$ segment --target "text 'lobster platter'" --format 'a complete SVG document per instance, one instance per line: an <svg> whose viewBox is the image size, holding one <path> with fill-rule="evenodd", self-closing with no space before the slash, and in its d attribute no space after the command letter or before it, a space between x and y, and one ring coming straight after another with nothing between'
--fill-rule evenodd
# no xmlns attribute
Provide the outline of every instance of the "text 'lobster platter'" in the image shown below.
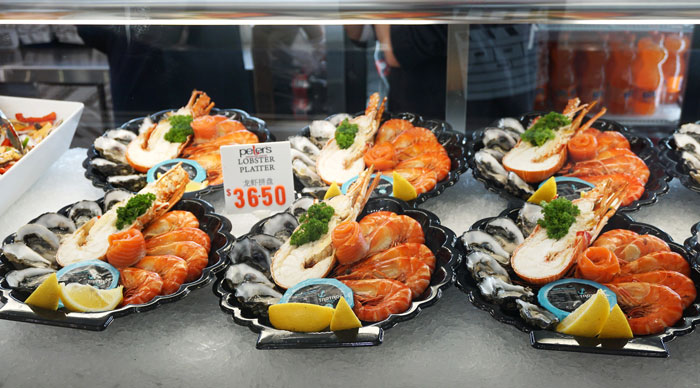
<svg viewBox="0 0 700 388"><path fill-rule="evenodd" d="M586 116L597 103L583 104L577 98L570 100L563 113L527 113L519 119L503 118L494 125L475 132L468 145L470 154L469 163L475 178L483 183L490 190L507 197L527 200L542 182L554 176L558 184L592 187L609 179L615 188L622 191L620 212L629 212L637 210L642 206L656 203L658 196L668 192L668 177L650 138L631 133L623 126L616 122L599 118L605 114L605 107L591 117Z"/></svg>
<svg viewBox="0 0 700 388"><path fill-rule="evenodd" d="M668 357L666 342L677 336L689 333L700 319L697 291L700 277L695 255L676 243L665 233L650 225L635 222L627 216L615 213L626 195L624 190L617 190L613 180L605 180L586 192L559 193L540 188L536 194L539 205L528 202L506 210L499 215L478 221L459 239L466 258L457 270L457 285L466 292L474 305L488 312L499 321L510 324L530 334L531 344L536 348L626 355Z"/></svg>
<svg viewBox="0 0 700 388"><path fill-rule="evenodd" d="M219 296L222 310L232 315L235 322L259 333L257 348L302 348L379 345L383 338L383 331L402 321L415 317L422 309L435 303L452 281L458 256L454 250L456 239L454 233L440 225L436 216L424 210L411 208L407 203L398 199L372 194L382 176L373 174L371 168L360 173L359 179L344 194L330 195L320 201L310 197L300 197L289 209L257 222L248 234L238 239L230 255L231 265L219 274L213 290Z"/></svg>
<svg viewBox="0 0 700 388"><path fill-rule="evenodd" d="M191 289L208 284L216 272L222 269L234 239L230 234L231 224L227 219L213 213L213 208L203 200L182 198L189 181L189 174L179 164L135 194L117 190L109 192L98 201L84 200L65 207L54 213L46 213L35 218L4 240L0 266L0 288L3 304L0 308L0 318L19 321L102 331L117 317L154 308L161 304L176 301L187 295Z"/></svg>

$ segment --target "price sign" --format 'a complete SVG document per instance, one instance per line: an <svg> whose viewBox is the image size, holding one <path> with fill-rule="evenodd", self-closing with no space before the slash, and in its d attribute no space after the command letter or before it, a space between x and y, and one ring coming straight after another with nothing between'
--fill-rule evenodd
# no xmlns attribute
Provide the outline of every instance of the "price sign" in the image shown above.
<svg viewBox="0 0 700 388"><path fill-rule="evenodd" d="M248 213L259 209L281 210L285 209L294 201L294 189L291 162L290 142L286 141L281 142L263 143L258 144L225 146L220 148L224 181L224 192L227 213Z"/></svg>

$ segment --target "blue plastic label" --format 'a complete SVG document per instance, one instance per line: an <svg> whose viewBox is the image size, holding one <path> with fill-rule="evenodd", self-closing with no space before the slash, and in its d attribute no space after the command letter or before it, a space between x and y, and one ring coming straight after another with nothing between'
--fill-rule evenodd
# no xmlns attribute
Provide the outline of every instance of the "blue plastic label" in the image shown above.
<svg viewBox="0 0 700 388"><path fill-rule="evenodd" d="M152 182L158 179L158 176L167 172L178 163L182 163L182 167L188 174L191 181L198 182L203 182L207 176L206 172L203 167L193 160L179 158L164 161L157 164L148 170L147 175L147 182Z"/></svg>
<svg viewBox="0 0 700 388"><path fill-rule="evenodd" d="M382 175L382 177L374 192L380 195L392 196L393 188L393 177L386 175ZM340 188L342 194L346 194L351 185L358 179L358 175L346 181ZM370 179L370 180L374 178L377 174L373 174Z"/></svg>
<svg viewBox="0 0 700 388"><path fill-rule="evenodd" d="M561 321L573 311L597 293L598 289L603 290L607 297L611 307L617 304L616 295L609 289L601 284L591 281L583 279L563 279L550 283L541 288L538 294L538 302L546 309L554 314Z"/></svg>
<svg viewBox="0 0 700 388"><path fill-rule="evenodd" d="M58 281L64 283L77 283L90 285L99 289L111 289L116 288L119 282L119 271L111 265L101 260L92 260L75 263L67 266L57 272Z"/></svg>
<svg viewBox="0 0 700 388"><path fill-rule="evenodd" d="M301 282L286 291L279 303L304 303L313 304L335 308L340 298L343 296L351 308L354 306L353 292L350 288L341 282L335 279L309 279Z"/></svg>

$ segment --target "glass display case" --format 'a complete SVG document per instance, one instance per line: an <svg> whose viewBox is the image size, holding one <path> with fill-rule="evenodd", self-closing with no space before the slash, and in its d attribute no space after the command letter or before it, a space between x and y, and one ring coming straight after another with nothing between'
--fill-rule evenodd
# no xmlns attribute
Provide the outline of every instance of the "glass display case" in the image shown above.
<svg viewBox="0 0 700 388"><path fill-rule="evenodd" d="M696 223L700 222L700 129L682 125L700 120L700 32L700 3L693 1L660 2L647 0L602 2L530 1L229 1L39 1L4 0L0 20L0 108L16 125L23 123L15 113L42 117L41 100L72 101L80 121L61 116L51 122L66 137L59 147L56 136L37 135L48 121L35 119L14 138L1 120L0 190L14 194L0 208L0 234L5 239L0 260L0 330L5 385L34 386L57 382L74 386L102 384L288 386L365 384L370 386L483 385L582 385L694 386L699 383L688 365L695 360L700 338L692 329L700 320L700 303L695 297L700 278ZM556 172L556 193L575 202L597 184L607 190L603 226L654 236L667 247L660 250L680 257L692 295L676 319L657 330L617 342L559 334L537 295L544 284L528 282L514 264L514 248L504 254L507 283L488 288L469 260L474 252L498 253L470 240L470 234L485 232L490 239L492 217L511 224L522 234L521 209ZM300 284L283 285L273 263L280 247L298 227L309 204L336 189L349 196L348 187L378 161L380 126L388 128L392 160L374 194L405 195L396 189L405 179L412 190L406 201L373 197L352 218L388 210L420 224L432 259L428 286L412 294L403 310L373 321L360 314L361 326L353 335L324 330L308 335L280 329L258 304ZM67 256L63 247L82 226L112 217L110 203L123 206L144 187L173 202L167 207L196 214L199 232L207 235L209 261L170 292L160 291L141 305L114 306L100 314L70 309L71 301L51 313L24 303L30 292L12 283L10 274L27 265L14 260L16 244L32 245L26 227L49 229L55 246L53 270L65 271L89 239ZM257 143L290 140L295 196L303 198L283 214L268 210L233 212L227 202L219 147L239 143L219 140L243 129ZM549 174L530 174L522 160L509 164L506 154L529 142L523 135L549 112L565 112L572 134L543 159L564 152L561 162ZM185 160L190 178L204 174L186 194L162 194L156 185L171 172L142 153L160 124L189 114L188 138L164 159ZM326 168L342 151L319 163L330 143L339 148L339 128L368 119L375 130L351 162L363 161L361 170L337 180ZM611 131L619 143L597 149L594 156L579 158L569 138L587 134L599 145ZM268 266L234 284L231 265L262 257ZM233 130L216 127L214 136L195 126L202 115L237 127ZM399 149L397 137L409 130L424 131L434 140L415 140ZM333 265L318 277L337 276L344 281L360 267ZM12 170L36 172L37 179L9 180ZM589 247L600 230L573 233ZM614 277L600 281L616 291L617 277L633 275L618 269ZM560 277L580 277L575 262ZM53 218L67 219L74 227L62 230ZM246 297L241 284L255 284L253 297ZM146 229L135 226L153 253ZM526 294L503 301L501 292ZM130 147L145 136L140 152ZM635 356L670 357L666 362ZM627 265L651 252L617 263ZM108 251L99 258L111 263Z"/></svg>

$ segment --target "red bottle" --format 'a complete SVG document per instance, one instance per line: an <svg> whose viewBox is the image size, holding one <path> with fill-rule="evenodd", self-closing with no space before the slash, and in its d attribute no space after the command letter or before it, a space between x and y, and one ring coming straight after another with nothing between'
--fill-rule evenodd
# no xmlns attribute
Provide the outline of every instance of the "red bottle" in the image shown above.
<svg viewBox="0 0 700 388"><path fill-rule="evenodd" d="M665 35L664 42L664 46L668 52L668 57L662 67L665 81L665 85L663 97L663 102L668 104L677 103L683 87L686 70L685 54L688 48L688 43L687 38L681 33L673 33Z"/></svg>
<svg viewBox="0 0 700 388"><path fill-rule="evenodd" d="M550 49L550 99L555 110L561 112L565 107L569 99L576 97L576 81L574 63L575 51L570 41L568 33L561 33L557 41L552 42Z"/></svg>
<svg viewBox="0 0 700 388"><path fill-rule="evenodd" d="M630 32L611 34L609 41L609 57L606 68L607 79L606 100L606 105L610 113L615 114L625 114L631 112L631 99L633 83L632 72L632 67L636 54L636 36Z"/></svg>
<svg viewBox="0 0 700 388"><path fill-rule="evenodd" d="M582 102L591 102L597 100L604 104L604 94L606 83L606 73L605 69L608 57L607 46L606 42L607 38L607 34L595 33L586 33L586 35L582 35L582 42L577 45L576 62L576 74L578 81L578 95Z"/></svg>
<svg viewBox="0 0 700 388"><path fill-rule="evenodd" d="M662 70L662 66L668 55L667 51L663 46L663 36L659 34L654 34L640 39L637 44L637 53L636 58L633 64L633 82L632 107L633 112L640 115L650 115L655 112L661 100L664 78Z"/></svg>

